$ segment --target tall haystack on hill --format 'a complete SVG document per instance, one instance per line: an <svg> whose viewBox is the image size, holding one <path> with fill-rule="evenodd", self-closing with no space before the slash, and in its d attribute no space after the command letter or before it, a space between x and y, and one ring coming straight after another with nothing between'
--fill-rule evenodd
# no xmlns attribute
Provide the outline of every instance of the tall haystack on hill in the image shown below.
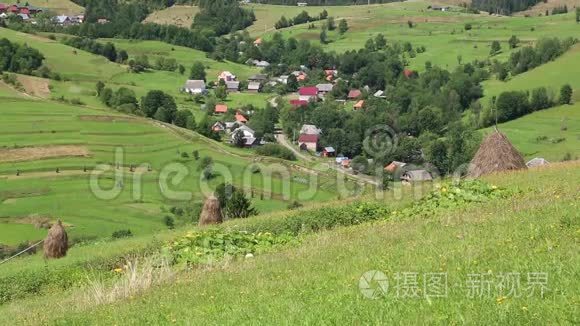
<svg viewBox="0 0 580 326"><path fill-rule="evenodd" d="M496 130L491 134L482 142L469 167L468 176L476 178L485 175L497 172L512 170L527 169L527 167L523 157L518 151L510 142L506 136L497 130Z"/></svg>
<svg viewBox="0 0 580 326"><path fill-rule="evenodd" d="M45 240L44 241L44 254L45 258L50 259L57 259L66 256L68 249L68 236L61 221L59 219L58 222L51 227Z"/></svg>
<svg viewBox="0 0 580 326"><path fill-rule="evenodd" d="M223 222L223 218L219 201L216 197L212 196L207 198L204 204L203 209L200 216L199 223L200 226L214 224L218 224Z"/></svg>

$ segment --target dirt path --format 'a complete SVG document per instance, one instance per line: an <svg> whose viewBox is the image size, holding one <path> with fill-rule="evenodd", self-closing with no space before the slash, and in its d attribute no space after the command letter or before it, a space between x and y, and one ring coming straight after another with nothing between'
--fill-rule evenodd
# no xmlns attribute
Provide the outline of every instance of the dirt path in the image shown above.
<svg viewBox="0 0 580 326"><path fill-rule="evenodd" d="M306 161L314 161L316 160L312 157L307 156L299 151L291 145L286 136L287 135L281 134L277 134L276 137L277 141L283 146L289 149L290 150L299 158Z"/></svg>
<svg viewBox="0 0 580 326"><path fill-rule="evenodd" d="M371 177L370 176L358 175L353 174L353 173L338 166L324 162L328 170L333 170L337 172L345 175L358 181L377 186L378 182ZM316 158L306 155L297 150L294 146L291 145L286 136L282 134L277 134L276 138L279 143L290 150L299 158L305 161L313 162L318 161Z"/></svg>

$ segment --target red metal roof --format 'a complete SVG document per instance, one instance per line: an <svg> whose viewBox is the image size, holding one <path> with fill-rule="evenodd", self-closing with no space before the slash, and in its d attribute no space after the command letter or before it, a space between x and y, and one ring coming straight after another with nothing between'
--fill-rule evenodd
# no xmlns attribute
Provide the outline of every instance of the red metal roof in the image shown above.
<svg viewBox="0 0 580 326"><path fill-rule="evenodd" d="M300 134L298 142L301 143L317 143L318 141L318 135L310 134Z"/></svg>
<svg viewBox="0 0 580 326"><path fill-rule="evenodd" d="M360 90L356 89L352 89L354 90L350 90L348 94L348 98L349 98L353 99L358 97L362 94Z"/></svg>
<svg viewBox="0 0 580 326"><path fill-rule="evenodd" d="M227 105L223 104L217 104L215 107L215 112L218 113L227 113L228 109Z"/></svg>
<svg viewBox="0 0 580 326"><path fill-rule="evenodd" d="M235 117L236 121L245 123L246 121L247 123L247 120L242 114L238 113L236 113Z"/></svg>
<svg viewBox="0 0 580 326"><path fill-rule="evenodd" d="M310 87L301 87L299 90L299 95L304 96L315 96L318 94L318 90L317 87L313 86L308 86Z"/></svg>
<svg viewBox="0 0 580 326"><path fill-rule="evenodd" d="M290 100L289 102L292 106L297 107L302 106L306 106L308 105L308 101L302 100L298 100L294 99L296 100Z"/></svg>
<svg viewBox="0 0 580 326"><path fill-rule="evenodd" d="M405 77L409 78L413 76L414 72L413 70L408 69L404 69L403 73Z"/></svg>

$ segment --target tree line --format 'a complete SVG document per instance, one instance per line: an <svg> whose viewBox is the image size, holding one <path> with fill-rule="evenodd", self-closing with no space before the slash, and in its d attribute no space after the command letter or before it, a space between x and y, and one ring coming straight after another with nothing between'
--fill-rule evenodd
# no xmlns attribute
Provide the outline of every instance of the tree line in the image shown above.
<svg viewBox="0 0 580 326"><path fill-rule="evenodd" d="M28 75L32 75L45 78L60 80L61 76L57 73L52 72L48 67L43 64L45 57L40 51L25 44L21 45L13 42L3 37L0 41L0 74L4 72L10 72Z"/></svg>
<svg viewBox="0 0 580 326"><path fill-rule="evenodd" d="M286 28L292 26L306 23L321 20L327 19L328 13L325 9L317 16L310 16L307 11L303 11L291 19L287 19L284 15L275 23L274 27L277 29Z"/></svg>
<svg viewBox="0 0 580 326"><path fill-rule="evenodd" d="M473 0L471 3L471 7L478 10L486 11L490 13L505 15L511 15L512 13L525 10L544 0Z"/></svg>
<svg viewBox="0 0 580 326"><path fill-rule="evenodd" d="M110 42L103 44L93 39L88 38L84 37L73 37L71 38L67 38L63 40L63 44L79 49L95 54L100 55L108 59L109 61L122 63L126 62L128 58L128 53L124 50L117 50L114 44Z"/></svg>
<svg viewBox="0 0 580 326"><path fill-rule="evenodd" d="M508 91L500 93L499 96L492 98L491 105L483 111L481 118L481 123L483 127L491 126L496 123L500 123L512 120L537 111L550 108L558 104L561 105L571 104L573 90L569 84L566 84L561 87L558 98L545 87L536 88L531 91Z"/></svg>
<svg viewBox="0 0 580 326"><path fill-rule="evenodd" d="M543 38L537 41L536 46L526 46L517 51L513 52L510 56L509 60L505 63L495 62L492 69L497 75L499 80L505 80L510 72L512 77L533 69L541 65L554 60L571 48L578 40L570 37L563 40L556 38ZM512 36L509 41L511 48L517 47L518 41L516 37Z"/></svg>

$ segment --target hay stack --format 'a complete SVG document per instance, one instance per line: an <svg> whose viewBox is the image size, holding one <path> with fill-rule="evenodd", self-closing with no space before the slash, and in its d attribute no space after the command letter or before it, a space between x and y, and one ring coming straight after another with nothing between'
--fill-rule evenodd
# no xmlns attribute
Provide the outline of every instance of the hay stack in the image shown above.
<svg viewBox="0 0 580 326"><path fill-rule="evenodd" d="M511 170L527 169L527 168L523 157L511 143L507 137L496 129L493 133L488 136L481 144L479 149L471 162L468 173L468 176L476 178L492 173Z"/></svg>
<svg viewBox="0 0 580 326"><path fill-rule="evenodd" d="M223 219L219 202L217 198L213 196L207 198L204 204L203 209L200 216L199 223L200 226L214 224L218 224L223 222Z"/></svg>
<svg viewBox="0 0 580 326"><path fill-rule="evenodd" d="M45 258L50 259L57 259L66 256L68 249L68 237L66 232L62 224L61 220L58 220L56 224L51 227L46 238L44 242L44 254Z"/></svg>

